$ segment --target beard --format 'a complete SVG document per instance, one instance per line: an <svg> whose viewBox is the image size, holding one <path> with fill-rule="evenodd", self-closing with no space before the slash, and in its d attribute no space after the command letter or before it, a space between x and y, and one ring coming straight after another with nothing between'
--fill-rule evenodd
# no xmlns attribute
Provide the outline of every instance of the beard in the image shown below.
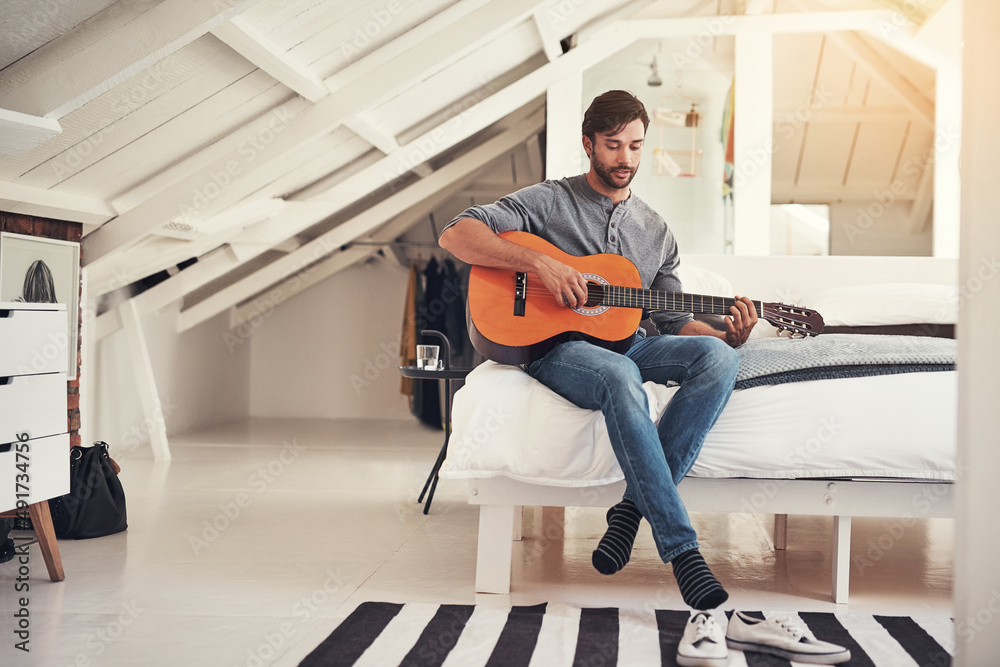
<svg viewBox="0 0 1000 667"><path fill-rule="evenodd" d="M596 156L592 154L591 161L595 172L602 181L609 187L613 189L624 189L628 187L636 174L638 163L633 167L629 167L624 165L610 166L600 161ZM618 170L623 170L628 171L627 175L614 173Z"/></svg>

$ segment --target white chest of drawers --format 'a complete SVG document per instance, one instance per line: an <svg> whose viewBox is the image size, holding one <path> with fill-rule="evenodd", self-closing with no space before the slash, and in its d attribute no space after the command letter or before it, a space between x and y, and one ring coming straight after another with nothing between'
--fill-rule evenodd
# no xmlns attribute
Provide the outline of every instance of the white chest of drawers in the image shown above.
<svg viewBox="0 0 1000 667"><path fill-rule="evenodd" d="M65 304L0 303L0 512L17 509L19 499L29 505L69 493L69 435L67 431L67 321ZM26 444L18 443L26 437Z"/></svg>

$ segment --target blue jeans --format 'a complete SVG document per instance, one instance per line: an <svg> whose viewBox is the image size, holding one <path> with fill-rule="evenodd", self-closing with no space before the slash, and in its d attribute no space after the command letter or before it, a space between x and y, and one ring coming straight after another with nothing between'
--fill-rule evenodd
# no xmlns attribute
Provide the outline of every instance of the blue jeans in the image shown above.
<svg viewBox="0 0 1000 667"><path fill-rule="evenodd" d="M726 404L734 386L738 363L736 352L722 340L709 336L683 336L663 335L638 340L624 356L580 340L562 343L527 368L530 375L578 406L603 411L612 446L627 483L626 498L632 499L650 524L659 555L665 563L686 551L698 547L696 535L676 487L693 465L707 434ZM647 399L642 384L645 380L665 384L672 381L681 385L657 425L650 419Z"/></svg>

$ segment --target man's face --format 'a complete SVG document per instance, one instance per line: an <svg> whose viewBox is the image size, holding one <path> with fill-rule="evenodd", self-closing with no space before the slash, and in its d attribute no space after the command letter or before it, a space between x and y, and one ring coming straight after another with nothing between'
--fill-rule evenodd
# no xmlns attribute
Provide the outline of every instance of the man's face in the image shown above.
<svg viewBox="0 0 1000 667"><path fill-rule="evenodd" d="M621 132L613 135L597 134L593 143L587 136L583 138L585 148L590 156L592 169L609 188L619 190L627 188L633 179L640 162L645 130L640 118L629 123Z"/></svg>

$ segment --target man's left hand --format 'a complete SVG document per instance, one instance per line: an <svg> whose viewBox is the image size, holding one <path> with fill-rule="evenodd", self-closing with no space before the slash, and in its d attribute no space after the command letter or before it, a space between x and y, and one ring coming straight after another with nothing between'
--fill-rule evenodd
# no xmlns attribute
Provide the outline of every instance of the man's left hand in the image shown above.
<svg viewBox="0 0 1000 667"><path fill-rule="evenodd" d="M730 316L724 319L726 328L725 339L728 344L735 348L745 343L758 320L756 309L753 303L749 298L736 296L735 304L730 309Z"/></svg>

